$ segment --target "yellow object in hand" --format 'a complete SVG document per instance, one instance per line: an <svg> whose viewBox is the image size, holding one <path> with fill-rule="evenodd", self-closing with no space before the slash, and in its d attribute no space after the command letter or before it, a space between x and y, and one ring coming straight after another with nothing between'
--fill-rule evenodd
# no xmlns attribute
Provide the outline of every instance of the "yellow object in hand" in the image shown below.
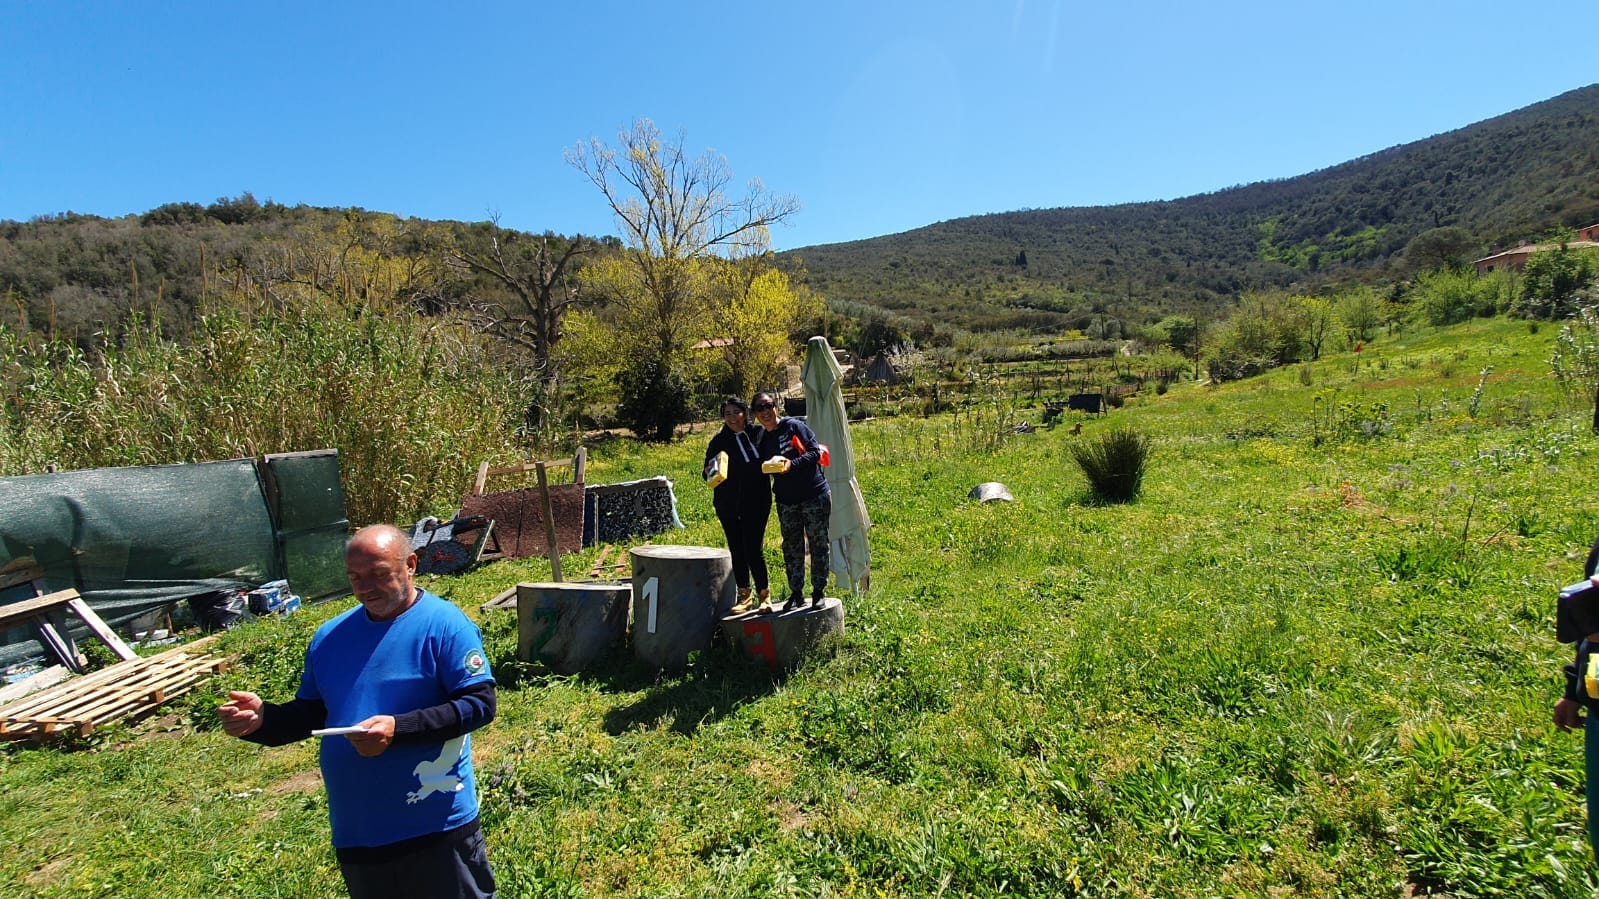
<svg viewBox="0 0 1599 899"><path fill-rule="evenodd" d="M780 456L775 456L762 463L761 469L763 473L770 474L781 473L785 471L787 466L787 460Z"/></svg>
<svg viewBox="0 0 1599 899"><path fill-rule="evenodd" d="M729 463L729 459L726 451L721 451L713 458L706 474L706 483L713 489L726 480Z"/></svg>
<svg viewBox="0 0 1599 899"><path fill-rule="evenodd" d="M1584 687L1587 697L1599 699L1599 652L1595 652L1589 656L1584 676Z"/></svg>

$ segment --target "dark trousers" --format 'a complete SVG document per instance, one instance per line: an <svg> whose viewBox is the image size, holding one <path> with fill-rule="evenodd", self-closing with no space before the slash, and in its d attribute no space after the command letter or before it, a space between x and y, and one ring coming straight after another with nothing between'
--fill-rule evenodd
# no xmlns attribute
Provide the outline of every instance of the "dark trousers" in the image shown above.
<svg viewBox="0 0 1599 899"><path fill-rule="evenodd" d="M474 826L460 838L432 841L418 849L386 857L355 861L341 857L340 866L347 890L352 899L495 899L495 880L487 858L486 842L481 831Z"/></svg>
<svg viewBox="0 0 1599 899"><path fill-rule="evenodd" d="M780 502L776 505L782 540L782 550L790 597L802 597L805 580L805 553L808 546L811 562L812 598L819 599L823 597L829 574L830 554L829 528L831 509L830 493L824 493L818 497L792 504Z"/></svg>
<svg viewBox="0 0 1599 899"><path fill-rule="evenodd" d="M752 585L756 591L767 589L769 584L768 566L764 554L764 538L770 514L771 500L769 494L755 499L721 504L716 507L716 513L728 545L735 582L739 589L749 589Z"/></svg>
<svg viewBox="0 0 1599 899"><path fill-rule="evenodd" d="M1586 792L1587 823L1591 850L1599 861L1599 716L1589 709L1584 726Z"/></svg>

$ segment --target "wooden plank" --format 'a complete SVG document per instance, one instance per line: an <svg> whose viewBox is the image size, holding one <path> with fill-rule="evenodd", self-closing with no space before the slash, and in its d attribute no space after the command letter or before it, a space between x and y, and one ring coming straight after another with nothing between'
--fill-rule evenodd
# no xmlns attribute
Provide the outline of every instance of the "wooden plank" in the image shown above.
<svg viewBox="0 0 1599 899"><path fill-rule="evenodd" d="M78 726L78 722L71 719L57 719L40 717L16 722L0 719L0 736L27 735L39 730L50 732Z"/></svg>
<svg viewBox="0 0 1599 899"><path fill-rule="evenodd" d="M68 706L53 711L54 715L85 721L105 720L114 717L120 712L130 711L144 705L156 706L167 698L164 685L151 684L137 687L102 688L94 693L79 697Z"/></svg>
<svg viewBox="0 0 1599 899"><path fill-rule="evenodd" d="M79 599L79 594L74 588L50 593L43 596L29 598L0 606L0 627L8 626L18 621L26 620L56 607L64 606L73 599Z"/></svg>
<svg viewBox="0 0 1599 899"><path fill-rule="evenodd" d="M0 710L0 715L9 718L37 717L42 716L78 717L77 713L83 707L97 702L103 691L115 691L123 688L105 684L84 686L74 681L68 681L51 690L37 694L24 701Z"/></svg>
<svg viewBox="0 0 1599 899"><path fill-rule="evenodd" d="M142 662L152 665L162 665L191 658L205 658L200 652L219 639L220 635L213 635L156 655L143 658ZM128 676L130 672L138 670L137 663L118 663L74 679L70 683L80 689L118 680Z"/></svg>
<svg viewBox="0 0 1599 899"><path fill-rule="evenodd" d="M20 681L8 685L0 690L0 706L22 699L29 695L59 683L71 676L71 671L63 665L55 665L44 669Z"/></svg>
<svg viewBox="0 0 1599 899"><path fill-rule="evenodd" d="M64 612L58 607L36 613L31 619L41 641L57 659L75 673L83 673L87 660L78 652L75 642L67 629Z"/></svg>
<svg viewBox="0 0 1599 899"><path fill-rule="evenodd" d="M627 579L630 575L631 555L624 549L617 555L615 562L608 563L607 558L614 547L610 544L604 544L599 556L588 572L588 577L592 579ZM651 541L646 540L639 546L647 546L652 545Z"/></svg>
<svg viewBox="0 0 1599 899"><path fill-rule="evenodd" d="M517 586L513 586L504 590L489 601L480 606L481 610L498 609L516 609Z"/></svg>
<svg viewBox="0 0 1599 899"><path fill-rule="evenodd" d="M103 642L121 659L125 661L138 658L137 654L79 597L68 601L67 605L89 628Z"/></svg>
<svg viewBox="0 0 1599 899"><path fill-rule="evenodd" d="M589 575L592 578L598 577L605 567L606 560L612 549L612 544L604 544L599 555L591 567Z"/></svg>
<svg viewBox="0 0 1599 899"><path fill-rule="evenodd" d="M477 564L482 558L486 547L492 537L495 524L493 520L489 519L481 530L469 554L469 564Z"/></svg>
<svg viewBox="0 0 1599 899"><path fill-rule="evenodd" d="M586 449L580 447L577 455L571 460L536 461L519 463L514 465L491 468L487 460L481 462L478 468L471 495L479 496L485 494L487 478L511 474L534 472L541 466L547 470L557 468L574 467L576 476L573 483L582 483L582 477L586 463Z"/></svg>
<svg viewBox="0 0 1599 899"><path fill-rule="evenodd" d="M552 501L550 496L545 463L539 462L535 464L542 507L542 512L546 533L548 553L552 567L553 581L557 583L563 582L561 559L556 533Z"/></svg>
<svg viewBox="0 0 1599 899"><path fill-rule="evenodd" d="M575 460L552 460L550 461L535 461L519 463L510 466L486 469L487 476L495 476L536 471L538 467L542 466L547 469L563 468L575 465Z"/></svg>
<svg viewBox="0 0 1599 899"><path fill-rule="evenodd" d="M37 581L41 581L45 578L46 574L42 567L34 566L28 566L0 572L0 591L22 584ZM34 589L39 589L37 584Z"/></svg>
<svg viewBox="0 0 1599 899"><path fill-rule="evenodd" d="M124 711L129 711L145 705L154 706L168 700L170 692L182 686L183 677L169 677L145 683L107 688L103 687L72 704L72 716L80 719L97 720Z"/></svg>

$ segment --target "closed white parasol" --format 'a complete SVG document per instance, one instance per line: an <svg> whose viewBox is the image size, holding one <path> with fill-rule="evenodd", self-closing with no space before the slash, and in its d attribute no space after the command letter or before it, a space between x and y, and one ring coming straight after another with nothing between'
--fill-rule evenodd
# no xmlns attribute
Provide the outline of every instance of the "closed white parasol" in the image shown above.
<svg viewBox="0 0 1599 899"><path fill-rule="evenodd" d="M831 550L830 566L841 586L846 586L854 593L864 592L870 584L870 551L867 534L871 524L856 476L853 448L841 388L842 371L825 336L809 339L801 376L806 399L806 421L820 442L829 446L831 460L824 470L832 495L832 511L829 527Z"/></svg>

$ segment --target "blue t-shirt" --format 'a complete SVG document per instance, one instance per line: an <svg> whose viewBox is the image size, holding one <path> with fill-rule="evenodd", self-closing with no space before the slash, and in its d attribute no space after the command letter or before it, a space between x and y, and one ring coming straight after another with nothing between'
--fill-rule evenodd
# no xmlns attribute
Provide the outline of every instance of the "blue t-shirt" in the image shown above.
<svg viewBox="0 0 1599 899"><path fill-rule="evenodd" d="M298 698L324 702L329 726L351 726L374 715L396 715L443 703L459 689L492 679L478 629L456 605L422 590L416 603L391 621L374 622L360 605L321 626L309 643ZM379 757L363 758L345 737L321 738L320 765L328 795L333 844L339 848L380 846L458 827L476 818L478 807L469 734L439 744L391 744Z"/></svg>

